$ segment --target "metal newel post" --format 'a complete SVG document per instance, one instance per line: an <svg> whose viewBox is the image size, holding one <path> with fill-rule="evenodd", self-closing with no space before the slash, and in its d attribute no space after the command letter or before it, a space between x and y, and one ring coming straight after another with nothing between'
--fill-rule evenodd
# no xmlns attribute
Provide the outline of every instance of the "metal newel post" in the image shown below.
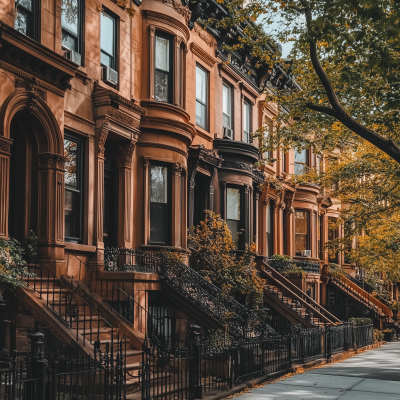
<svg viewBox="0 0 400 400"><path fill-rule="evenodd" d="M190 369L191 373L191 385L192 393L190 393L192 399L202 399L201 371L201 353L200 330L200 326L196 325L191 325L189 329L189 339L193 346L193 365Z"/></svg>
<svg viewBox="0 0 400 400"><path fill-rule="evenodd" d="M325 323L326 341L326 356L327 360L330 360L331 358L331 334L330 327L326 324Z"/></svg>
<svg viewBox="0 0 400 400"><path fill-rule="evenodd" d="M289 367L292 367L292 335L288 335L288 346L287 344L288 357Z"/></svg>

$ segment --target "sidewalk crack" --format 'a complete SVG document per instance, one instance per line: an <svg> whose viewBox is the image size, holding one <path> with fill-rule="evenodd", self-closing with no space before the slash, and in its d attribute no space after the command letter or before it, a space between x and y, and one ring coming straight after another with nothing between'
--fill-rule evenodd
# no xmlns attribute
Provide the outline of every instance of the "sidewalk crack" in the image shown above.
<svg viewBox="0 0 400 400"><path fill-rule="evenodd" d="M358 385L363 382L366 378L363 378L348 389L344 390L345 391L334 400L338 400L340 399L346 394L349 392Z"/></svg>

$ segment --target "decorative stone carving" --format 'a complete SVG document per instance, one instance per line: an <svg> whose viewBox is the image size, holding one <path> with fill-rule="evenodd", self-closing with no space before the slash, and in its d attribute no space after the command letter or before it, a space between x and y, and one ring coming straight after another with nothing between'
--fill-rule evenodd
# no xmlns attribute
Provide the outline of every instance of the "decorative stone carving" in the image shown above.
<svg viewBox="0 0 400 400"><path fill-rule="evenodd" d="M177 176L181 176L183 168L184 167L180 164L176 162L174 163L175 175Z"/></svg>
<svg viewBox="0 0 400 400"><path fill-rule="evenodd" d="M145 167L148 167L150 165L150 161L149 158L144 156L143 159L143 163Z"/></svg>
<svg viewBox="0 0 400 400"><path fill-rule="evenodd" d="M206 32L200 25L196 24L194 24L194 31L209 47L213 47L214 41L211 35Z"/></svg>
<svg viewBox="0 0 400 400"><path fill-rule="evenodd" d="M188 7L184 6L179 0L157 0L169 6L174 9L177 13L181 15L185 18L186 24L188 24L191 16L191 13Z"/></svg>
<svg viewBox="0 0 400 400"><path fill-rule="evenodd" d="M13 140L0 136L0 152L1 152L5 153L10 154L11 147L12 141Z"/></svg>
<svg viewBox="0 0 400 400"><path fill-rule="evenodd" d="M309 200L313 202L316 202L316 196L314 195L300 193L296 193L296 194L295 198L298 199L304 200Z"/></svg>
<svg viewBox="0 0 400 400"><path fill-rule="evenodd" d="M46 91L43 89L39 88L39 84L37 78L33 77L24 79L16 78L15 81L15 88L22 88L30 92L34 92L45 101L46 101Z"/></svg>
<svg viewBox="0 0 400 400"><path fill-rule="evenodd" d="M128 147L125 158L125 164L127 167L131 167L132 163L132 158L136 143L136 140L131 140L131 141Z"/></svg>
<svg viewBox="0 0 400 400"><path fill-rule="evenodd" d="M43 154L39 154L37 155L38 165L39 168L56 168L63 171L65 170L65 158L61 156L56 154L45 153Z"/></svg>
<svg viewBox="0 0 400 400"><path fill-rule="evenodd" d="M122 122L128 125L132 125L134 122L134 119L124 114L115 108L111 107L110 107L107 114ZM135 127L137 127L139 126L138 121L135 121L136 122L137 122Z"/></svg>
<svg viewBox="0 0 400 400"><path fill-rule="evenodd" d="M223 161L222 166L222 167L236 169L245 171L253 173L253 167L250 165L245 163L233 161Z"/></svg>
<svg viewBox="0 0 400 400"><path fill-rule="evenodd" d="M108 133L111 128L111 126L107 123L103 123L102 131L101 131L99 139L98 150L98 155L102 157L104 156L105 148L105 144L108 134Z"/></svg>

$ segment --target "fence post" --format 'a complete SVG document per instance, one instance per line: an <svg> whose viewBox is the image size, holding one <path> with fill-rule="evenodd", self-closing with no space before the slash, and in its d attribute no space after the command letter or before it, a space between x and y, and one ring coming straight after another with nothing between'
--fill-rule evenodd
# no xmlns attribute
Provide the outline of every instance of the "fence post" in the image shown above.
<svg viewBox="0 0 400 400"><path fill-rule="evenodd" d="M189 368L189 399L202 399L201 371L201 353L200 330L200 326L196 325L191 325L189 329L190 331L189 336L189 340L192 345L193 353L193 357L189 358L189 363L191 364Z"/></svg>
<svg viewBox="0 0 400 400"><path fill-rule="evenodd" d="M326 359L329 360L331 359L331 335L330 328L326 323L325 328L326 346Z"/></svg>
<svg viewBox="0 0 400 400"><path fill-rule="evenodd" d="M231 388L235 385L237 364L238 352L237 348L232 346L231 351L231 365L230 384L230 388Z"/></svg>
<svg viewBox="0 0 400 400"><path fill-rule="evenodd" d="M45 399L46 397L46 390L45 380L46 372L47 360L45 359L38 359L35 364L36 364L35 367L38 380L37 385L37 399Z"/></svg>
<svg viewBox="0 0 400 400"><path fill-rule="evenodd" d="M288 340L287 349L288 353L288 357L289 367L292 367L292 335L289 335L287 336Z"/></svg>

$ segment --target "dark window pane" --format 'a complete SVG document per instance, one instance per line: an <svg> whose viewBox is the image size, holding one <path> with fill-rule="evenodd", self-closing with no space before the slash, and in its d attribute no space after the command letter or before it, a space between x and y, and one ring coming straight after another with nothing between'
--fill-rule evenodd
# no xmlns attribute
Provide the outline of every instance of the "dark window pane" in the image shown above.
<svg viewBox="0 0 400 400"><path fill-rule="evenodd" d="M168 102L169 98L168 93L168 84L169 76L167 72L159 71L161 70L156 70L155 77L155 99L158 101Z"/></svg>
<svg viewBox="0 0 400 400"><path fill-rule="evenodd" d="M231 220L227 219L227 224L230 231L231 231L232 237L235 241L238 232L239 232L240 225L240 221L235 220Z"/></svg>
<svg viewBox="0 0 400 400"><path fill-rule="evenodd" d="M79 52L78 51L77 40L77 38L67 32L63 30L62 33L62 45L68 49Z"/></svg>
<svg viewBox="0 0 400 400"><path fill-rule="evenodd" d="M168 205L164 203L150 203L150 243L168 244Z"/></svg>
<svg viewBox="0 0 400 400"><path fill-rule="evenodd" d="M79 238L80 236L80 193L74 191L66 190L65 193L65 236L75 238Z"/></svg>
<svg viewBox="0 0 400 400"><path fill-rule="evenodd" d="M18 7L22 7L29 11L32 11L32 0L19 0L18 2L17 0Z"/></svg>
<svg viewBox="0 0 400 400"><path fill-rule="evenodd" d="M63 0L61 7L61 21L62 27L68 30L73 34L78 35L78 30L79 8L79 0Z"/></svg>
<svg viewBox="0 0 400 400"><path fill-rule="evenodd" d="M196 67L196 99L200 100L201 103L205 104L206 102L206 96L207 90L206 92L207 84L207 73L202 69L198 67Z"/></svg>

